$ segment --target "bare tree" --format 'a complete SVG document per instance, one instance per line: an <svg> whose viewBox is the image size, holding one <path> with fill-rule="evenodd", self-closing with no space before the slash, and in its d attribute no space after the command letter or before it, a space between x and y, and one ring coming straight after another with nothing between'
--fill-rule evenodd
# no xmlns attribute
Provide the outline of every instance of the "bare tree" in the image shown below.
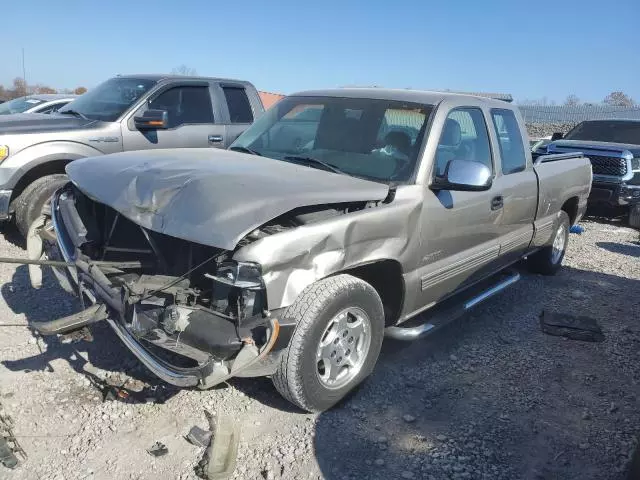
<svg viewBox="0 0 640 480"><path fill-rule="evenodd" d="M26 84L23 78L17 77L13 79L13 87L11 95L12 98L16 98L21 97L27 95L27 91Z"/></svg>
<svg viewBox="0 0 640 480"><path fill-rule="evenodd" d="M575 106L580 104L580 100L575 94L571 94L567 96L565 100L564 105L569 106Z"/></svg>
<svg viewBox="0 0 640 480"><path fill-rule="evenodd" d="M197 71L193 68L191 68L183 64L173 69L172 68L171 74L176 75L191 76L195 76L197 75Z"/></svg>
<svg viewBox="0 0 640 480"><path fill-rule="evenodd" d="M39 85L34 86L33 89L28 89L33 91L33 93L44 94L52 94L57 93L57 90L53 88L43 85L37 84Z"/></svg>
<svg viewBox="0 0 640 480"><path fill-rule="evenodd" d="M635 104L632 98L628 95L621 91L615 91L607 95L603 101L606 104L613 106L632 106Z"/></svg>
<svg viewBox="0 0 640 480"><path fill-rule="evenodd" d="M78 87L72 92L77 95L81 95L85 93L88 90L84 87L80 86L81 87Z"/></svg>

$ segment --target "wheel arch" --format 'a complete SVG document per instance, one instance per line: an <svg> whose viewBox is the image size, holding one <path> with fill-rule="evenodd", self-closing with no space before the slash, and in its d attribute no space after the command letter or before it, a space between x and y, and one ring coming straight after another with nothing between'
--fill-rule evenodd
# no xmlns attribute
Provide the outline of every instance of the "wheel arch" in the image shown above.
<svg viewBox="0 0 640 480"><path fill-rule="evenodd" d="M570 221L570 225L574 225L577 219L579 206L579 198L576 196L574 196L565 201L560 210L565 212L569 217Z"/></svg>
<svg viewBox="0 0 640 480"><path fill-rule="evenodd" d="M334 273L333 275L344 274L349 274L358 278L370 284L376 291L382 300L385 316L385 325L387 326L395 324L400 316L405 296L405 283L401 264L397 260L389 259L380 259L378 260L354 266L348 268Z"/></svg>

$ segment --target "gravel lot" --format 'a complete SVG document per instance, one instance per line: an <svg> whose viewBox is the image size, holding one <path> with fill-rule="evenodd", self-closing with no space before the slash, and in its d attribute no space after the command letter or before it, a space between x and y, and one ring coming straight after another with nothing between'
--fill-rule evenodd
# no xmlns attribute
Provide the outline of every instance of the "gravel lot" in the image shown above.
<svg viewBox="0 0 640 480"><path fill-rule="evenodd" d="M0 479L116 479L197 478L194 469L204 452L183 439L192 425L207 426L204 409L236 418L242 435L235 478L426 479L623 479L640 425L640 369L640 251L638 232L612 224L585 222L586 233L572 236L563 271L552 279L526 274L521 282L431 337L410 344L386 341L375 374L341 406L325 414L311 415L297 411L278 396L268 379L242 379L210 391L172 391L152 380L104 324L93 327L96 341L62 345L57 339L34 337L27 327L29 321L49 319L73 312L77 303L48 280L40 292L30 289L26 266L0 265L0 373L0 401L15 423L15 431L29 458L13 471L0 467ZM598 319L607 339L602 343L580 342L542 334L537 318L543 309L587 315ZM116 371L151 383L160 392L141 402L106 401L85 371L91 364L98 379ZM0 256L24 256L22 248L1 238ZM168 446L169 454L156 458L145 452L157 440Z"/></svg>

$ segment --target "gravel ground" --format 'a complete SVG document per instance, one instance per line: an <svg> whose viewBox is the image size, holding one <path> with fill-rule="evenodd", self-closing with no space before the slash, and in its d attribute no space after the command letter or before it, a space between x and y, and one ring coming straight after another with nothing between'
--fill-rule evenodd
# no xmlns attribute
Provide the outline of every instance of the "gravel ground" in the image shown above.
<svg viewBox="0 0 640 480"><path fill-rule="evenodd" d="M242 433L235 478L260 479L328 478L333 479L623 479L640 427L640 370L640 251L638 232L612 224L585 222L586 233L572 236L563 271L552 279L526 274L521 282L431 337L410 344L386 341L375 374L353 395L336 409L317 416L297 411L278 396L268 379L241 379L211 391L173 391L153 381L103 324L92 328L96 341L62 345L57 339L35 337L27 327L28 321L50 319L73 312L78 305L49 279L38 293L30 288L25 266L0 264L0 294L0 401L15 423L15 432L29 458L13 471L0 467L0 479L196 479L194 469L204 452L183 439L192 425L207 426L204 410L234 417ZM601 343L580 342L542 334L537 318L543 309L591 316L598 320L607 338ZM141 401L104 401L87 368L99 378L118 372L150 383L157 391ZM0 256L24 256L24 251L10 242L0 238ZM156 440L166 444L169 454L155 458L145 452Z"/></svg>

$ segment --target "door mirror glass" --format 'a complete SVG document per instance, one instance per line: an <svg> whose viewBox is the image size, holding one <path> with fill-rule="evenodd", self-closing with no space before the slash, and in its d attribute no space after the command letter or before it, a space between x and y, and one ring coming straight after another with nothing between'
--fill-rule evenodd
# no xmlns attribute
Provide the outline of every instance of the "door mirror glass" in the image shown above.
<svg viewBox="0 0 640 480"><path fill-rule="evenodd" d="M456 160L450 160L447 165L443 176L436 176L431 186L432 190L474 191L482 191L490 189L492 182L492 171L484 164L476 161Z"/></svg>
<svg viewBox="0 0 640 480"><path fill-rule="evenodd" d="M152 109L148 109L140 116L134 117L134 123L136 128L140 130L161 129L166 129L168 124L168 113L166 110Z"/></svg>
<svg viewBox="0 0 640 480"><path fill-rule="evenodd" d="M559 132L554 132L551 138L551 141L561 140L564 136L563 133Z"/></svg>

